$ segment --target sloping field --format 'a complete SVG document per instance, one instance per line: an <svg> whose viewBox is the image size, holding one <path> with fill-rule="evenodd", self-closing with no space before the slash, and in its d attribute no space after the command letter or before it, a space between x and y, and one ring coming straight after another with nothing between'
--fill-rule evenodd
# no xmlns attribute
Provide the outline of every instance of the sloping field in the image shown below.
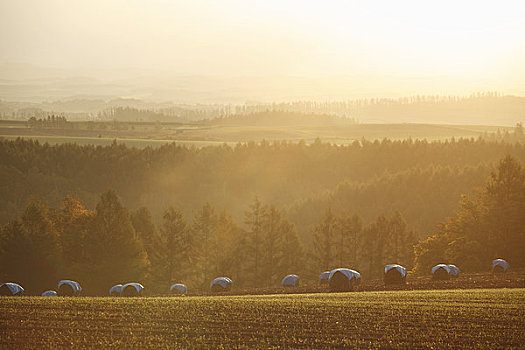
<svg viewBox="0 0 525 350"><path fill-rule="evenodd" d="M486 349L495 348L517 349L525 347L525 289L478 289L470 290L360 292L355 293L249 296L148 298L70 298L6 297L0 299L0 348L213 348L432 348Z"/></svg>

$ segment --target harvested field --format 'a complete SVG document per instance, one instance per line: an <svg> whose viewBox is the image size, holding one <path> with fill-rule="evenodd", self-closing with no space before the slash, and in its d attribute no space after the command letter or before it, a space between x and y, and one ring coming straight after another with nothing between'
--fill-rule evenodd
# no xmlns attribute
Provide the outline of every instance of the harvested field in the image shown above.
<svg viewBox="0 0 525 350"><path fill-rule="evenodd" d="M75 298L5 297L0 299L0 347L7 348L175 348L407 348L524 348L525 341L525 289L477 289L473 290L400 291L324 294L208 297L166 298Z"/></svg>

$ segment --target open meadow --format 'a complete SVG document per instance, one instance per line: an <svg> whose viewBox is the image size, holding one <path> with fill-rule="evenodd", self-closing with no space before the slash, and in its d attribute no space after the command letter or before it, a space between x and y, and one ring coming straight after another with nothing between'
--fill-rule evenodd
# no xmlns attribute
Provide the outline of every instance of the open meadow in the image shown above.
<svg viewBox="0 0 525 350"><path fill-rule="evenodd" d="M326 293L293 295L131 298L68 298L8 297L0 299L0 347L5 348L185 348L448 348L464 349L477 348L496 348L517 349L525 347L525 289L479 289L474 290L392 291L384 292Z"/></svg>

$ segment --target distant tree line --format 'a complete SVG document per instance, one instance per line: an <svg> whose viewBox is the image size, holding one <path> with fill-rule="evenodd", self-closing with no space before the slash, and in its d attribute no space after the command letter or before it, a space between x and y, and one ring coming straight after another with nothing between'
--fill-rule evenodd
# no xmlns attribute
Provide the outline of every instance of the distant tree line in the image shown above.
<svg viewBox="0 0 525 350"><path fill-rule="evenodd" d="M357 214L370 223L380 215L391 216L397 209L420 237L427 236L442 218L453 215L458 206L457 199L463 193L471 194L473 188L481 186L499 160L508 154L525 163L525 144L466 139L435 142L416 140L357 141L344 147L317 141L310 145L305 143L267 142L197 148L182 146L172 143L156 148L135 149L116 142L109 146L67 144L49 145L30 140L10 140L0 140L0 225L21 216L30 196L38 196L54 207L58 207L65 196L74 192L87 208L94 209L101 193L110 188L115 190L127 207L134 209L144 206L149 208L155 221L160 223L165 208L171 206L180 208L186 217L193 216L207 200L220 210L227 209L238 223L244 221L244 211L257 194L263 203L270 203L281 209L296 227L299 237L308 244L312 241L313 229L329 206L336 215L346 211Z"/></svg>
<svg viewBox="0 0 525 350"><path fill-rule="evenodd" d="M102 120L130 121L160 121L173 120L173 116L169 116L157 111L144 109L140 109L129 107L114 107L105 110L99 113L98 118Z"/></svg>
<svg viewBox="0 0 525 350"><path fill-rule="evenodd" d="M150 103L135 99L93 100L85 99L65 100L35 104L12 103L0 101L0 116L16 119L26 119L32 117L41 118L49 114L66 113L69 119L89 119L129 121L133 120L154 121L172 121L176 122L199 121L269 112L282 112L306 114L328 115L346 118L353 122L381 122L462 123L492 124L497 119L503 125L514 124L522 119L525 106L525 97L505 95L494 92L479 92L466 96L417 95L398 98L377 98L331 101L302 100L287 102L257 102L241 104L182 104Z"/></svg>
<svg viewBox="0 0 525 350"><path fill-rule="evenodd" d="M419 95L397 98L377 98L336 101L306 101L280 102L224 106L220 111L219 117L228 117L234 115L246 115L264 112L283 112L330 115L349 118L356 122L366 123L370 121L381 122L423 122L444 123L451 122L455 124L459 122L491 123L495 120L500 120L503 124L514 123L523 118L523 111L525 107L525 97L501 95L495 92L479 92L468 96L459 96Z"/></svg>
<svg viewBox="0 0 525 350"><path fill-rule="evenodd" d="M482 136L483 139L490 142L496 141L500 141L514 143L525 143L525 132L522 123L517 123L513 131L512 132L506 131L503 132L498 129L496 132L490 133L485 132Z"/></svg>
<svg viewBox="0 0 525 350"><path fill-rule="evenodd" d="M40 129L63 129L68 128L69 124L65 116L57 115L47 115L47 117L37 118L34 116L28 119L27 124L29 128Z"/></svg>

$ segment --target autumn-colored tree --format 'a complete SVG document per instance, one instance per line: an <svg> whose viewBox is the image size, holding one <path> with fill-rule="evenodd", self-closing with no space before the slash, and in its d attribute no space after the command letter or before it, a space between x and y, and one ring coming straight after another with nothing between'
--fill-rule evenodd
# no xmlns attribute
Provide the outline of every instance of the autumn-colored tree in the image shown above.
<svg viewBox="0 0 525 350"><path fill-rule="evenodd" d="M86 254L86 235L93 218L93 213L85 208L77 198L68 194L63 200L60 209L56 213L55 220L59 229L60 237L59 237L61 257L60 272L62 276L69 276L74 279L81 271L81 266L85 264Z"/></svg>
<svg viewBox="0 0 525 350"><path fill-rule="evenodd" d="M416 246L416 272L425 273L435 261L446 261L456 264L465 271L476 271L487 270L490 265L490 260L497 258L505 258L512 266L519 267L525 266L525 259L523 253L525 249L525 196L525 171L514 158L508 156L501 160L496 171L491 174L485 186L474 199L463 195L460 205L460 209L455 216L447 219L445 223L440 224L433 235Z"/></svg>

